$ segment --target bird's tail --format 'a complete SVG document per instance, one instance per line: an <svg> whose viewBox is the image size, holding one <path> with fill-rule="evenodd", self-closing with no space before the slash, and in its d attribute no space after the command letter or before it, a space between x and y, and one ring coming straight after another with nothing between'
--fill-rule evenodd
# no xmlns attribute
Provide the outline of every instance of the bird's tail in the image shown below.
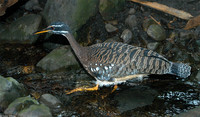
<svg viewBox="0 0 200 117"><path fill-rule="evenodd" d="M170 74L173 74L178 76L182 78L188 78L186 77L190 76L191 72L191 67L189 65L181 63L172 63L172 68L171 66Z"/></svg>

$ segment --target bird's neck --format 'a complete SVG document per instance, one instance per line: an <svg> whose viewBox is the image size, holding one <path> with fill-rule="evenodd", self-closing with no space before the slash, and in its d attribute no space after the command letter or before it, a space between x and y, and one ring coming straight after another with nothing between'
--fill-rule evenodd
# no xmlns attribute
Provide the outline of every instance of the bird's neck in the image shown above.
<svg viewBox="0 0 200 117"><path fill-rule="evenodd" d="M85 49L86 51L85 47L83 47L80 45L78 43L75 39L72 34L68 33L67 34L63 34L63 36L65 36L68 40L74 52L80 61L83 62L81 61L87 59L86 54L86 53Z"/></svg>

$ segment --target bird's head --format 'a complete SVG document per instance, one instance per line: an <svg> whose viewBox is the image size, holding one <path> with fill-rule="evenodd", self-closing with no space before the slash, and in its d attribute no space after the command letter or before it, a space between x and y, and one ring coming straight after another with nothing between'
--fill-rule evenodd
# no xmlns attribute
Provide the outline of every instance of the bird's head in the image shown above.
<svg viewBox="0 0 200 117"><path fill-rule="evenodd" d="M56 34L61 34L59 35L70 33L71 31L68 25L62 22L56 22L54 23L53 23L46 28L42 30L35 33L34 34L48 33L47 32L49 33Z"/></svg>

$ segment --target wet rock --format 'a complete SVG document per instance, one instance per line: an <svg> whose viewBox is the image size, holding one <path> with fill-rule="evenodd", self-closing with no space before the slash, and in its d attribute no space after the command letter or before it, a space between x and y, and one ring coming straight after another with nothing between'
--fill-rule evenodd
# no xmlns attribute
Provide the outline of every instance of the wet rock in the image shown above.
<svg viewBox="0 0 200 117"><path fill-rule="evenodd" d="M37 35L33 35L33 33L37 31L41 20L42 19L40 15L33 14L29 14L24 16L20 18L19 18L8 26L8 28L7 28L3 31L2 32L0 31L1 38L0 39L1 43L16 43L27 44L31 44L35 42L38 36Z"/></svg>
<svg viewBox="0 0 200 117"><path fill-rule="evenodd" d="M106 24L105 27L107 32L114 32L118 30L116 27L110 24Z"/></svg>
<svg viewBox="0 0 200 117"><path fill-rule="evenodd" d="M65 46L55 49L52 51L46 56L41 60L38 62L36 66L41 68L46 71L53 71L67 68L71 67L75 68L79 68L79 64L75 56L72 51L71 47L69 46Z"/></svg>
<svg viewBox="0 0 200 117"><path fill-rule="evenodd" d="M159 43L157 42L151 42L153 43L148 43L147 46L148 49L152 50L156 50L159 45Z"/></svg>
<svg viewBox="0 0 200 117"><path fill-rule="evenodd" d="M153 20L154 19L148 18L146 19L145 19L143 23L143 27L144 31L148 31L146 30L148 29L150 25L155 24L157 23Z"/></svg>
<svg viewBox="0 0 200 117"><path fill-rule="evenodd" d="M195 77L198 81L199 83L200 81L200 69L197 73L196 77Z"/></svg>
<svg viewBox="0 0 200 117"><path fill-rule="evenodd" d="M134 14L136 11L134 8L130 8L129 12L127 13L130 15Z"/></svg>
<svg viewBox="0 0 200 117"><path fill-rule="evenodd" d="M138 107L141 107L152 104L153 101L155 96L158 94L155 90L145 87L148 88L144 90L144 86L143 88L139 87L134 87L136 88L133 88L120 92L120 94L116 95L115 100L117 100L119 106L117 107L120 112L122 113L126 111L131 110Z"/></svg>
<svg viewBox="0 0 200 117"><path fill-rule="evenodd" d="M128 43L128 45L131 41L133 37L133 36L132 32L128 29L126 29L122 32L121 37L122 38L124 43Z"/></svg>
<svg viewBox="0 0 200 117"><path fill-rule="evenodd" d="M100 1L99 6L99 11L102 16L104 20L109 20L113 19L113 15L117 12L121 10L124 6L125 2L125 0L100 0L99 3Z"/></svg>
<svg viewBox="0 0 200 117"><path fill-rule="evenodd" d="M134 15L130 15L125 19L125 23L128 27L129 25L129 29L130 27L131 29L135 27L137 24L137 17Z"/></svg>
<svg viewBox="0 0 200 117"><path fill-rule="evenodd" d="M199 106L195 108L190 110L187 112L182 113L174 117L199 117L200 115L200 106Z"/></svg>
<svg viewBox="0 0 200 117"><path fill-rule="evenodd" d="M47 0L47 2L43 11L43 16L47 23L47 25L51 24L53 22L57 21L61 21L67 23L70 27L72 31L73 32L74 32L78 29L84 24L85 24L88 19L92 16L97 13L98 9L98 4L99 0L61 0L57 1L53 0Z"/></svg>
<svg viewBox="0 0 200 117"><path fill-rule="evenodd" d="M40 103L43 103L44 104L53 110L56 109L60 108L61 106L61 101L59 100L54 96L50 94L43 94L40 99Z"/></svg>
<svg viewBox="0 0 200 117"><path fill-rule="evenodd" d="M12 77L5 78L1 76L0 77L0 112L2 108L2 110L3 110L7 108L9 104L17 98L23 96L27 95L26 94L26 91L22 84L18 83L15 79L11 78Z"/></svg>
<svg viewBox="0 0 200 117"><path fill-rule="evenodd" d="M12 102L4 112L4 114L11 115L17 115L18 113L24 109L26 109L30 107L31 105L36 104L40 104L37 102L38 101L28 96L26 97L22 97L18 98Z"/></svg>
<svg viewBox="0 0 200 117"><path fill-rule="evenodd" d="M37 105L33 104L35 105L31 105L29 108L25 109L18 113L18 117L52 117L52 115L49 108L46 106L42 104Z"/></svg>
<svg viewBox="0 0 200 117"><path fill-rule="evenodd" d="M25 9L29 11L42 11L43 9L43 7L42 9L38 1L39 0L29 0L25 5Z"/></svg>
<svg viewBox="0 0 200 117"><path fill-rule="evenodd" d="M152 26L151 24L147 30L147 34L153 39L157 41L161 41L166 39L166 34L164 29L160 26L156 24L152 24Z"/></svg>

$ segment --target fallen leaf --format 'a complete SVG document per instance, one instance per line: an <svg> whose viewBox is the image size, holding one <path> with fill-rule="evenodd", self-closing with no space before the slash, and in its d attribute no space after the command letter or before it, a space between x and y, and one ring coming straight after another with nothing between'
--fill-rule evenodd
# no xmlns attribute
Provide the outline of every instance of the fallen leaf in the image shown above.
<svg viewBox="0 0 200 117"><path fill-rule="evenodd" d="M180 10L170 7L166 6L167 5L160 4L156 2L152 2L137 0L130 0L130 1L142 4L143 5L148 6L152 8L156 9L160 11L162 11L169 14L173 15L182 19L188 20L193 17L191 14L184 11Z"/></svg>
<svg viewBox="0 0 200 117"><path fill-rule="evenodd" d="M200 25L200 15L198 16L197 16L189 20L186 25L184 29L187 30L195 27Z"/></svg>

